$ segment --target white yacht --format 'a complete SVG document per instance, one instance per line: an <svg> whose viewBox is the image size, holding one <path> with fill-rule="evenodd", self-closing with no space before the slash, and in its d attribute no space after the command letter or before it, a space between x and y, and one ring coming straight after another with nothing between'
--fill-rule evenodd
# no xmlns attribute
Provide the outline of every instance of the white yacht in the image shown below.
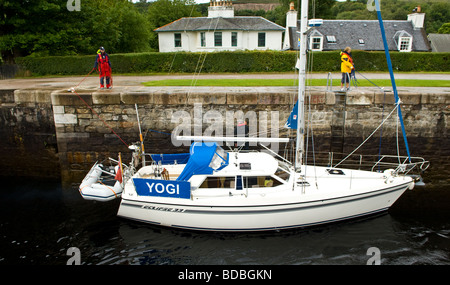
<svg viewBox="0 0 450 285"><path fill-rule="evenodd" d="M413 189L415 182L413 177L408 175L412 169L425 167L429 163L420 158L402 157L398 165L384 164L386 157L382 157L372 171L308 165L304 163L305 106L306 42L308 0L302 0L301 36L298 101L287 125L297 130L295 160L291 162L267 149L259 151L245 151L240 148L223 149L217 142L237 141L235 137L178 137L179 140L193 140L189 154L151 155L152 163L146 164L141 135L141 145L133 145L133 159L128 167L118 160L119 167L109 175L115 176L121 186L119 190L106 185L100 185L98 179L102 173L109 173L98 165L93 167L80 187L80 193L87 199L104 200L117 197L121 199L118 216L151 224L184 229L208 231L254 231L275 230L310 226L349 219L386 211L407 189ZM241 137L238 141L251 142L261 142L273 140L288 143L288 139ZM95 194L94 184L103 189L103 194ZM400 109L399 100L394 108ZM384 165L383 171L378 169Z"/></svg>

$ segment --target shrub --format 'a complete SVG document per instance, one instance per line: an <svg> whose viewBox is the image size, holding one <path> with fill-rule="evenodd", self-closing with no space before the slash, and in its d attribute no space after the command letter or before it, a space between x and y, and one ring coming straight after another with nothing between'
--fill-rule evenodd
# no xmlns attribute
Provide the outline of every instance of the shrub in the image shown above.
<svg viewBox="0 0 450 285"><path fill-rule="evenodd" d="M292 51L222 51L224 52L198 53L183 52L175 53L165 53L151 52L145 53L111 54L110 58L113 70L115 74L132 73L153 73L157 72L172 73L215 73L230 72L234 73L247 72L286 72L293 71L296 61L297 53ZM89 56L27 57L17 58L16 62L23 71L28 71L33 75L85 75L94 67L95 55ZM390 52L393 67L394 71L415 72L423 71L446 72L450 71L450 53L437 53L415 52L406 53ZM356 70L361 71L388 71L384 52L352 51ZM313 64L312 71L323 72L340 72L340 60L339 51L325 51L323 52L313 52L308 56L309 62Z"/></svg>

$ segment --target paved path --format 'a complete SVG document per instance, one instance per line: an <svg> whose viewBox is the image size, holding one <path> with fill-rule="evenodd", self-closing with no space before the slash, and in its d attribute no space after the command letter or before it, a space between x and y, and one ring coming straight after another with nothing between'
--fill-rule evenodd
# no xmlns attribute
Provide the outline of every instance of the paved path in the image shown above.
<svg viewBox="0 0 450 285"><path fill-rule="evenodd" d="M0 80L0 89L24 89L35 88L39 89L46 88L68 88L77 86L81 82L78 88L97 88L99 84L99 80L97 76L90 76L86 78L82 76L75 76L73 77L32 78L26 79L12 79ZM113 76L114 87L124 87L127 89L142 88L141 82L157 80L172 79L193 79L193 75L165 75L143 76ZM197 77L197 79L239 79L248 78L271 79L295 79L298 75L294 73L265 73L261 74L203 74ZM450 74L438 73L428 73L424 74L414 73L399 73L394 75L396 79L414 79L437 80L450 80ZM369 79L389 79L389 73L362 73L363 76ZM398 89L408 90L415 89L429 89L430 92L450 93L450 88L411 88L399 87ZM327 79L327 73L314 73L307 76L310 78L316 79ZM340 79L340 73L332 73L332 79ZM358 80L365 80L362 76L357 74ZM339 88L336 85L333 89Z"/></svg>

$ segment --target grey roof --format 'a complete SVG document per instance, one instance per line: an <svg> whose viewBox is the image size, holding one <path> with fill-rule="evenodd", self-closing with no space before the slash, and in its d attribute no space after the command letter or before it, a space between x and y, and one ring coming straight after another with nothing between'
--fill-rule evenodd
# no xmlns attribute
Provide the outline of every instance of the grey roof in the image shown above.
<svg viewBox="0 0 450 285"><path fill-rule="evenodd" d="M432 52L450 52L450 34L434 34L432 33L428 35L428 37L432 50Z"/></svg>
<svg viewBox="0 0 450 285"><path fill-rule="evenodd" d="M239 16L229 18L224 18L220 17L216 18L198 17L182 18L154 30L157 32L192 31L203 31L226 30L241 30L264 31L268 31L272 30L277 31L284 31L285 28L266 19L258 16L253 17Z"/></svg>
<svg viewBox="0 0 450 285"><path fill-rule="evenodd" d="M380 51L384 50L382 38L378 20L323 20L323 24L310 30L309 33L313 32L322 34L324 38L323 45L323 50L342 50L348 46L355 50L363 50ZM384 20L383 23L385 29L386 37L388 44L389 50L398 50L395 42L394 37L397 32L404 31L413 36L412 51L429 51L430 47L424 29L414 29L412 25L411 21L401 20ZM326 36L335 36L336 42L331 44L328 40ZM358 43L361 38L365 44ZM294 35L296 40L299 35ZM294 49L299 49L295 45Z"/></svg>

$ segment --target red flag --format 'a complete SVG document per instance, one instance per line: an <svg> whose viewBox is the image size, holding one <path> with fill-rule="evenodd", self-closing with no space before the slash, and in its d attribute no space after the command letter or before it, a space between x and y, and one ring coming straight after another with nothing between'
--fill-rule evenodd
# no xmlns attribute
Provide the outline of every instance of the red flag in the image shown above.
<svg viewBox="0 0 450 285"><path fill-rule="evenodd" d="M119 166L116 174L115 179L115 180L120 181L118 182L122 183L122 174L121 169Z"/></svg>

